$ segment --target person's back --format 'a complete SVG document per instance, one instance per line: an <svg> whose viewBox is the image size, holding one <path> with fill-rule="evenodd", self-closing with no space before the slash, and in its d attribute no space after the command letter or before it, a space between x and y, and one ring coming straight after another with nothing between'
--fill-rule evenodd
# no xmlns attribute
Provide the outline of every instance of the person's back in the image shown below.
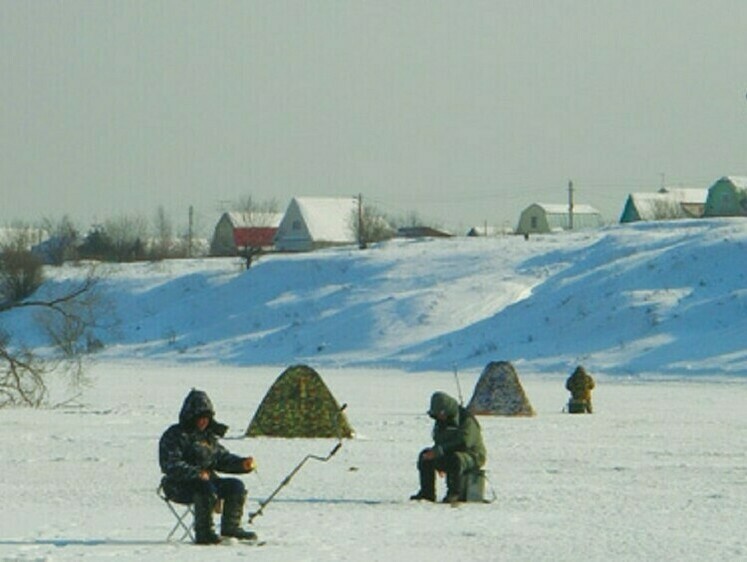
<svg viewBox="0 0 747 562"><path fill-rule="evenodd" d="M571 394L571 399L569 402L569 413L579 413L584 412L592 413L591 396L591 392L595 387L594 379L590 376L582 366L578 366L566 382L566 388Z"/></svg>

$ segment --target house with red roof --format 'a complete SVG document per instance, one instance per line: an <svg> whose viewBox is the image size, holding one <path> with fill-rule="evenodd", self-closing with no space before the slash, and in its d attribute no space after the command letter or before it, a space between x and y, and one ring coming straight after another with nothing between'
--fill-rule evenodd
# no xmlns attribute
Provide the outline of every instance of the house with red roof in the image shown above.
<svg viewBox="0 0 747 562"><path fill-rule="evenodd" d="M239 212L226 212L221 217L216 226L211 244L211 256L234 256L248 252L267 251L273 248L273 242L283 215L279 213Z"/></svg>

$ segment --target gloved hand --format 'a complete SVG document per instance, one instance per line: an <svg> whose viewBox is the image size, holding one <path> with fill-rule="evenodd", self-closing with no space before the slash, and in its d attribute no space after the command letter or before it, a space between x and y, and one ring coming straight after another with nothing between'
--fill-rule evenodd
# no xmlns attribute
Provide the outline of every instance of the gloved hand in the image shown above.
<svg viewBox="0 0 747 562"><path fill-rule="evenodd" d="M251 472L257 468L257 464L254 458L252 457L246 457L243 461L243 467L246 472Z"/></svg>
<svg viewBox="0 0 747 562"><path fill-rule="evenodd" d="M432 449L428 449L423 452L422 457L425 460L431 460L435 459L437 455L436 452L435 448L430 448Z"/></svg>

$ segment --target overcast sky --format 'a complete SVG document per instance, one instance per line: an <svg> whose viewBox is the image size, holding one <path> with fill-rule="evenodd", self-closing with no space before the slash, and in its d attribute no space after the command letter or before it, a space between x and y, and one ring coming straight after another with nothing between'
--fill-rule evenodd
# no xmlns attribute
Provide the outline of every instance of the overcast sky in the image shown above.
<svg viewBox="0 0 747 562"><path fill-rule="evenodd" d="M179 227L186 224L190 204L210 230L220 211L250 194L257 201L275 199L282 211L292 196L358 195L396 217L414 212L427 221L452 228L475 224L515 225L520 211L534 202L566 203L568 180L574 180L576 202L595 205L609 221L618 219L628 192L657 190L662 184L706 188L722 175L747 175L747 1L649 0L442 1L432 0L213 2L2 0L0 10L0 224L67 215L83 225L128 213L153 218L161 204Z"/></svg>

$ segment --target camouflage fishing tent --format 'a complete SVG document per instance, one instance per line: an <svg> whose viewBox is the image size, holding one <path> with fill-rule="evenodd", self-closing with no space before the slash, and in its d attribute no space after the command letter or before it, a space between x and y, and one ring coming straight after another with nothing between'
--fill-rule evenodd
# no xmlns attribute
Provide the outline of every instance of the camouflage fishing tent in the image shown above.
<svg viewBox="0 0 747 562"><path fill-rule="evenodd" d="M503 361L489 363L484 369L476 384L474 393L466 409L477 415L530 416L536 415L519 380L517 373L511 363Z"/></svg>
<svg viewBox="0 0 747 562"><path fill-rule="evenodd" d="M339 405L319 374L313 369L305 365L296 365L287 368L275 381L265 396L250 423L245 436L265 436L293 438L298 437L312 438L323 437L352 437L354 433Z"/></svg>

